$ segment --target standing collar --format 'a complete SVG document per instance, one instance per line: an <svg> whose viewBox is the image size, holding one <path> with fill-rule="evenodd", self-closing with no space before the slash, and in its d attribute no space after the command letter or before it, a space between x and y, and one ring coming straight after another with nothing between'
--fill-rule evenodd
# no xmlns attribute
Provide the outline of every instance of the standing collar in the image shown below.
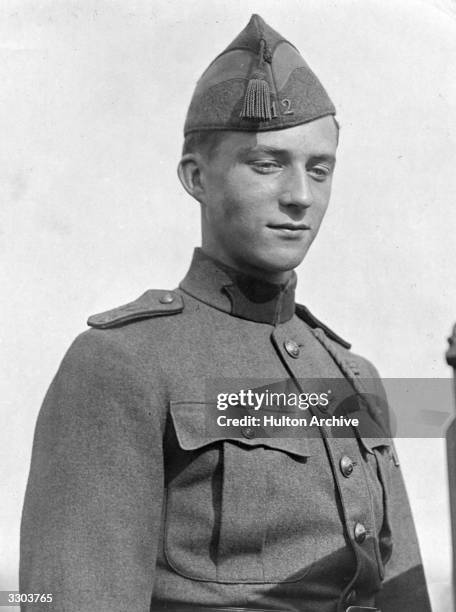
<svg viewBox="0 0 456 612"><path fill-rule="evenodd" d="M188 272L179 286L185 292L197 299L218 309L240 318L273 325L287 321L292 318L295 311L295 290L297 279L294 270L288 282L282 285L274 284L243 274L213 259L203 252L201 248L197 248L194 252L193 258Z"/></svg>

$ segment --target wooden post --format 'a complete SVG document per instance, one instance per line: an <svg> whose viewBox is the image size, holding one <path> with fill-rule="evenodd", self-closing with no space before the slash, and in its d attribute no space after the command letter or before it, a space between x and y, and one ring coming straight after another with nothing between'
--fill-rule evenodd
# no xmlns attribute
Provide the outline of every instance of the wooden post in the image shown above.
<svg viewBox="0 0 456 612"><path fill-rule="evenodd" d="M453 553L452 560L453 592L453 600L456 604L456 419L453 419L446 431L447 463L448 469L449 491L451 522L452 538L452 549ZM447 363L453 368L454 380L454 396L456 401L456 324L453 329L452 336L448 339L449 345L446 355Z"/></svg>

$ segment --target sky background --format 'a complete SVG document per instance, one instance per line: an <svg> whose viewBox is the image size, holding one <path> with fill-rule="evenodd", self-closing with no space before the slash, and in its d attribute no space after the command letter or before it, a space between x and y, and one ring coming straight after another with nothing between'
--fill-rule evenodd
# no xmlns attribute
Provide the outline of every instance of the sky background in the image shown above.
<svg viewBox="0 0 456 612"><path fill-rule="evenodd" d="M325 85L337 107L342 130L331 205L319 236L299 271L298 299L353 345L355 351L371 359L384 377L450 377L444 358L446 339L456 318L456 15L455 2L415 0L201 0L12 2L3 0L0 9L0 279L2 289L0 459L0 589L16 588L19 519L30 457L32 435L39 406L67 346L84 327L88 315L132 300L148 288L174 288L187 269L192 250L200 242L198 207L181 188L176 176L186 110L198 76L246 24L252 12L259 12L271 25L295 44ZM435 611L449 611L450 552L444 444L442 439L397 441L416 521ZM447 404L434 409L453 411L450 393Z"/></svg>

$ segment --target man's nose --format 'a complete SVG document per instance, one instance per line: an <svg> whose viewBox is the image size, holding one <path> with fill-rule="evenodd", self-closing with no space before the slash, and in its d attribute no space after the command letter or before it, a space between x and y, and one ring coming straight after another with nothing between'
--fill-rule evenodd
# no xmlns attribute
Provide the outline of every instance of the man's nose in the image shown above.
<svg viewBox="0 0 456 612"><path fill-rule="evenodd" d="M305 169L294 169L292 173L287 177L283 192L279 199L279 204L286 206L295 206L301 208L308 208L312 203L312 193L310 183L310 179Z"/></svg>

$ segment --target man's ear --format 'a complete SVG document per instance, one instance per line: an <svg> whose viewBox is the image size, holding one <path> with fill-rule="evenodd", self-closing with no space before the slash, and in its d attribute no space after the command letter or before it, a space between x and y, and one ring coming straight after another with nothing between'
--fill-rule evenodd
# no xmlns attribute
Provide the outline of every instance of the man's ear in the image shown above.
<svg viewBox="0 0 456 612"><path fill-rule="evenodd" d="M202 175L201 171L202 167L202 162L199 156L192 153L183 155L180 161L177 170L180 181L187 192L194 198L202 204L204 200L204 185L202 179Z"/></svg>

